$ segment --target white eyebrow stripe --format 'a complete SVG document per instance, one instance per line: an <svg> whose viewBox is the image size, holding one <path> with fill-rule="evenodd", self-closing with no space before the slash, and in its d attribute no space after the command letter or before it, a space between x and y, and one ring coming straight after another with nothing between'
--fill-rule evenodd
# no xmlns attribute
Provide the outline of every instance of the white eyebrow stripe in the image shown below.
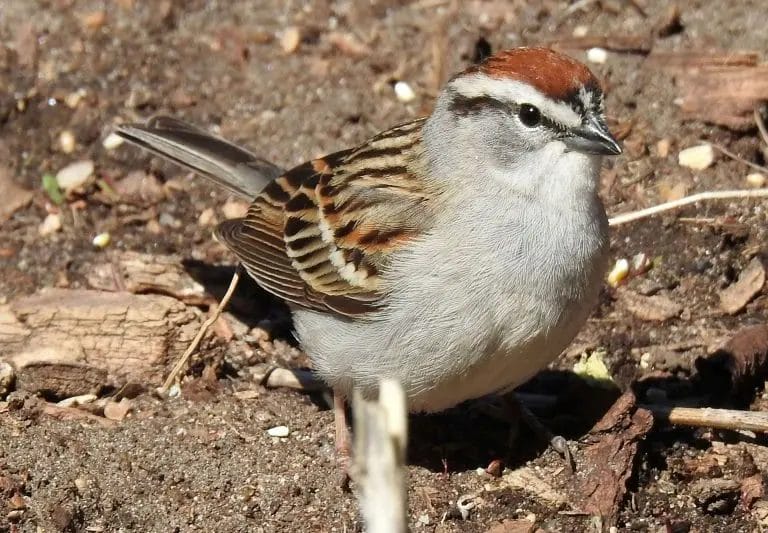
<svg viewBox="0 0 768 533"><path fill-rule="evenodd" d="M493 78L479 73L458 77L451 81L447 86L465 98L491 97L503 101L508 101L518 103L527 103L535 106L547 117L569 128L580 126L583 120L569 105L553 101L528 84L514 80Z"/></svg>

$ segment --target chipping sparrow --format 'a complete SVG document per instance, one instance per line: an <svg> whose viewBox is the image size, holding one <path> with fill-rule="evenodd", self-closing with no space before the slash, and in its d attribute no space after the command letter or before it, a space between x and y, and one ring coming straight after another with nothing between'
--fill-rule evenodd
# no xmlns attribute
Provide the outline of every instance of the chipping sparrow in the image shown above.
<svg viewBox="0 0 768 533"><path fill-rule="evenodd" d="M440 411L466 400L518 386L554 359L576 335L596 301L608 256L607 219L596 189L602 157L622 152L604 123L601 86L584 64L544 48L520 48L501 52L453 77L441 91L431 115L384 131L359 146L319 158L284 172L243 150L170 118L157 118L145 126L123 126L117 131L123 137L203 174L245 196L255 197L246 217L221 223L215 236L236 255L250 275L267 291L287 301L292 309L297 336L321 376L342 400L356 388L366 396L374 395L381 377L395 378L403 385L411 411Z"/></svg>

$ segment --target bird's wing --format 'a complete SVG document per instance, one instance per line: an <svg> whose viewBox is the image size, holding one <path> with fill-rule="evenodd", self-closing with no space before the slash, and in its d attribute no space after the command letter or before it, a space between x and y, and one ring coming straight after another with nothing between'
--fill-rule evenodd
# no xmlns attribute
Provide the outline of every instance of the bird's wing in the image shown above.
<svg viewBox="0 0 768 533"><path fill-rule="evenodd" d="M151 119L145 124L135 124L119 126L114 132L121 137L152 152L206 177L219 185L244 198L251 200L261 193L267 184L283 173L281 168L241 148L177 119L163 116L158 116Z"/></svg>
<svg viewBox="0 0 768 533"><path fill-rule="evenodd" d="M287 172L268 185L252 204L245 218L225 221L217 228L216 237L236 254L252 277L266 290L297 306L349 316L358 316L379 308L384 291L380 276L393 254L410 241L429 229L433 219L432 200L439 192L436 185L423 177L426 173L421 137L422 119L383 132L357 148L340 152L305 163Z"/></svg>

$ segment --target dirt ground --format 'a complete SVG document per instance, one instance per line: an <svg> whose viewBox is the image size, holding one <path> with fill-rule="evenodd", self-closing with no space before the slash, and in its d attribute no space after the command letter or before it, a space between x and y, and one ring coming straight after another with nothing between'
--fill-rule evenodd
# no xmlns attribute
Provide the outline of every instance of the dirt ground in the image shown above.
<svg viewBox="0 0 768 533"><path fill-rule="evenodd" d="M114 125L165 112L210 129L285 167L359 142L377 131L428 112L439 83L474 60L481 36L494 49L556 41L574 36L644 36L654 51L758 51L764 61L768 45L763 2L680 2L680 24L670 24L669 3L655 0L564 3L482 0L468 2L209 0L2 0L0 10L0 163L11 169L13 183L34 192L30 202L0 222L0 304L11 303L44 287L88 288L93 265L119 250L178 255L209 272L234 261L211 237L211 221L224 219L229 196L200 179L125 145L108 149L102 143ZM355 495L339 488L333 449L333 420L324 397L263 388L249 378L249 365L267 362L303 367L306 358L283 342L274 351L250 344L235 329L235 342L215 336L205 341L179 397L163 400L145 392L134 399L131 413L117 424L47 417L40 400L16 390L0 407L0 531L362 531ZM767 254L768 204L747 200L703 204L616 228L611 239L614 259L646 254L654 268L632 278L621 291L607 288L590 322L553 369L571 370L581 350L603 347L608 368L621 389L636 388L640 402L691 394L695 360L743 326L766 323L768 296L763 291L732 315L721 310L720 295L752 261ZM567 494L569 485L558 456L538 445L524 429L514 450L506 448L508 427L475 404L440 415L413 417L408 466L409 526L417 531L517 531L514 519L532 519L544 531L593 531L601 528L592 516L512 484L507 474L525 466ZM629 128L625 154L607 163L602 194L609 213L625 212L696 191L745 188L752 168L720 154L711 167L696 171L678 165L677 152L707 139L755 164L764 165L768 151L755 128L739 132L681 117L675 74L649 62L646 50L609 51L606 63L589 65L605 82L611 124ZM761 436L742 432L657 426L642 443L616 525L621 531L757 531L768 526L761 498L768 453ZM115 185L132 171L148 171L164 186L161 198L109 199L96 185L69 197L59 209L52 205L41 184L42 177L78 160L93 160L98 178ZM251 286L234 306L231 323L245 322L292 343L283 309ZM592 407L604 413L606 406L570 396L544 420L576 442L590 427L572 423ZM634 310L625 293L660 296L678 307L662 320ZM569 375L551 371L528 386L528 391L565 396ZM744 398L719 397L720 407L761 409L761 392ZM410 103L398 101L392 87L396 80L408 81L418 96ZM59 215L61 229L41 236L40 227L49 212ZM481 471L498 456L505 459L506 473L498 478ZM475 505L465 520L456 510L457 498L470 494ZM757 504L745 496L744 479L758 477ZM112 237L106 250L94 247L92 238L103 231ZM288 438L270 437L267 428L288 426ZM657 378L655 386L637 385L645 375ZM299 30L298 48L291 45L291 27ZM710 497L709 485L731 486ZM221 275L210 292L221 296ZM200 377L204 368L216 369L215 376ZM584 61L585 50L569 50Z"/></svg>

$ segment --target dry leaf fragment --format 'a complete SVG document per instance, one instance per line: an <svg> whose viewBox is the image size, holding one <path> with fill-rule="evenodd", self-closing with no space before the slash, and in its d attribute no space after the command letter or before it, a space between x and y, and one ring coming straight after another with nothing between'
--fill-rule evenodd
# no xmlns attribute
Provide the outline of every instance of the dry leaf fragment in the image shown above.
<svg viewBox="0 0 768 533"><path fill-rule="evenodd" d="M744 270L741 272L737 281L719 293L721 309L727 313L732 315L742 310L752 298L760 292L765 282L765 269L759 258L753 258Z"/></svg>
<svg viewBox="0 0 768 533"><path fill-rule="evenodd" d="M644 296L629 290L619 290L619 301L624 308L640 320L661 322L678 316L682 311L682 306L663 295Z"/></svg>

